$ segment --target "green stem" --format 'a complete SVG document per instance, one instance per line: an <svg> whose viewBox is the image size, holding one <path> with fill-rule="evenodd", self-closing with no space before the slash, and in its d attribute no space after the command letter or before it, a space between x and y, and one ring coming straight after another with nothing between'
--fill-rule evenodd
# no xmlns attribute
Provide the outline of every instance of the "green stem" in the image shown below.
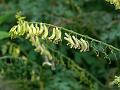
<svg viewBox="0 0 120 90"><path fill-rule="evenodd" d="M24 58L20 57L7 56L2 56L1 58L0 56L0 60L9 59L15 59L27 61L27 62L32 63L37 65L38 64L32 61L33 60L28 60Z"/></svg>
<svg viewBox="0 0 120 90"><path fill-rule="evenodd" d="M23 59L19 57L7 56L2 56L1 58L0 56L0 60L11 58L12 59L21 59L19 60Z"/></svg>
<svg viewBox="0 0 120 90"><path fill-rule="evenodd" d="M88 39L95 42L100 43L104 45L117 51L120 52L120 49L117 48L111 45L101 41L97 40L86 35L85 35L75 32L72 30L71 30L61 27L50 24L44 23L42 23L48 25L49 26L56 27L64 31L77 35ZM39 22L27 22L30 23L35 23L39 24Z"/></svg>

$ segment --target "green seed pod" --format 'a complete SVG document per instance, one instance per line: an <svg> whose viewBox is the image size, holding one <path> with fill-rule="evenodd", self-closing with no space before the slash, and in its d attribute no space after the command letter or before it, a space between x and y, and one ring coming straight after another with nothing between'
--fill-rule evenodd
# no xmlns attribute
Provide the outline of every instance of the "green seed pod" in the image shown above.
<svg viewBox="0 0 120 90"><path fill-rule="evenodd" d="M80 52L83 52L84 50L84 45L82 41L80 40L78 40L81 47L80 50Z"/></svg>
<svg viewBox="0 0 120 90"><path fill-rule="evenodd" d="M10 33L11 38L15 38L17 35L17 30L16 32L17 26L16 24L15 26L13 26L10 30L9 35Z"/></svg>
<svg viewBox="0 0 120 90"><path fill-rule="evenodd" d="M43 27L44 31L42 35L42 39L46 39L48 35L48 29L44 23Z"/></svg>
<svg viewBox="0 0 120 90"><path fill-rule="evenodd" d="M56 35L54 42L58 43L61 39L61 32L56 26L55 31L55 35L56 33L55 37Z"/></svg>
<svg viewBox="0 0 120 90"><path fill-rule="evenodd" d="M40 45L39 39L36 35L36 42L35 40L36 46L38 46Z"/></svg>
<svg viewBox="0 0 120 90"><path fill-rule="evenodd" d="M17 29L18 35L21 35L21 27L18 23L18 28Z"/></svg>
<svg viewBox="0 0 120 90"><path fill-rule="evenodd" d="M43 26L41 22L40 24L39 35L41 35L42 34L44 29L43 30Z"/></svg>
<svg viewBox="0 0 120 90"><path fill-rule="evenodd" d="M87 49L87 45L86 41L81 38L80 40L81 42L81 52L84 51L88 50Z"/></svg>
<svg viewBox="0 0 120 90"><path fill-rule="evenodd" d="M88 41L86 41L87 45L87 50L85 51L89 51L89 46L90 46Z"/></svg>
<svg viewBox="0 0 120 90"><path fill-rule="evenodd" d="M32 34L35 35L36 35L36 29L32 23L30 27L32 30Z"/></svg>
<svg viewBox="0 0 120 90"><path fill-rule="evenodd" d="M52 35L47 39L52 40L54 39L56 35L55 32L55 28L53 28L53 30Z"/></svg>
<svg viewBox="0 0 120 90"><path fill-rule="evenodd" d="M52 60L52 55L50 53L42 43L42 50L41 54L42 54L48 57L49 60Z"/></svg>
<svg viewBox="0 0 120 90"><path fill-rule="evenodd" d="M21 34L22 35L24 35L26 31L26 23L24 21L21 26L22 27Z"/></svg>
<svg viewBox="0 0 120 90"><path fill-rule="evenodd" d="M73 39L75 43L74 47L75 49L79 49L80 47L80 46L79 42L77 38L74 37L76 36L72 36Z"/></svg>
<svg viewBox="0 0 120 90"><path fill-rule="evenodd" d="M65 32L66 37L63 38L67 41L68 41L68 45L67 43L68 46L69 44L72 49L75 44L73 41L71 36L66 33Z"/></svg>
<svg viewBox="0 0 120 90"><path fill-rule="evenodd" d="M50 61L45 61L45 63L44 61L42 65L45 66L45 65L52 66L52 63L48 62Z"/></svg>
<svg viewBox="0 0 120 90"><path fill-rule="evenodd" d="M28 28L27 26L28 30L28 33L26 37L26 39L30 38L31 37L33 33L32 30L28 24Z"/></svg>
<svg viewBox="0 0 120 90"><path fill-rule="evenodd" d="M39 30L40 30L37 23L36 25L35 23L36 33L37 37L39 34Z"/></svg>

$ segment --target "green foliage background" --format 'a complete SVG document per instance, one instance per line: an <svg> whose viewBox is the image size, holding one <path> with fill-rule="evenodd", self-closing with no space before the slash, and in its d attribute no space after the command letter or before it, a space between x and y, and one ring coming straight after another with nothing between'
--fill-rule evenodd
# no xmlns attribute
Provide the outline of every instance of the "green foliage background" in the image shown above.
<svg viewBox="0 0 120 90"><path fill-rule="evenodd" d="M57 62L55 71L48 67L42 67L42 63L44 60L43 56L33 50L35 48L27 41L22 38L18 38L13 40L10 39L8 33L11 27L16 24L16 20L14 16L15 16L16 12L21 11L24 16L26 16L28 21L35 21L49 23L67 28L76 32L87 35L96 39L103 41L112 45L120 49L120 19L119 10L115 10L115 7L104 0L0 0L0 90L19 90L17 89L24 90L120 90L115 86L110 86L109 83L113 80L115 75L119 75L120 68L119 64L120 56L120 52L114 52L114 54L109 54L110 60L106 59L102 56L97 57L96 53L92 50L84 53L70 49L66 46L62 45L51 45L50 44L51 48L55 48L66 56L70 58L76 64L81 68L85 69L83 70L79 69L75 69L70 66L69 60L59 55L60 54L53 53L59 63ZM85 74L86 72L90 74L90 77Z"/></svg>

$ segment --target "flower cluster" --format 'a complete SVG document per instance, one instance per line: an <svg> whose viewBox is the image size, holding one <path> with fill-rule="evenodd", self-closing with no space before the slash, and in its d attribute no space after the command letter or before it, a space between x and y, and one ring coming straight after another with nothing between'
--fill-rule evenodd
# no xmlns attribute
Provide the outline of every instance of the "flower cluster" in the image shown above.
<svg viewBox="0 0 120 90"><path fill-rule="evenodd" d="M84 52L89 50L89 43L83 39L81 37L80 40L74 36L68 35L70 34L65 33L65 35L64 39L68 42L67 45L70 45L71 48L80 49L81 52Z"/></svg>
<svg viewBox="0 0 120 90"><path fill-rule="evenodd" d="M18 36L21 36L26 34L26 38L29 39L30 37L37 36L41 37L43 39L49 39L49 40L54 42L55 43L59 43L57 42L61 41L61 31L56 27L52 29L53 31L51 36L49 36L49 31L47 30L49 30L47 26L43 23L34 23L36 24L32 23L28 23L27 21L20 21L22 22L18 23L18 25L13 26L10 31L10 34L12 38L14 38Z"/></svg>
<svg viewBox="0 0 120 90"><path fill-rule="evenodd" d="M115 76L114 82L113 80L110 84L111 85L118 85L119 88L120 86L120 76Z"/></svg>
<svg viewBox="0 0 120 90"><path fill-rule="evenodd" d="M120 9L120 0L106 0L106 1L111 3L109 4L114 4L116 8L116 9Z"/></svg>
<svg viewBox="0 0 120 90"><path fill-rule="evenodd" d="M50 60L52 59L52 55L50 53L43 44L40 43L39 38L43 39L44 40L48 40L54 43L58 44L58 42L62 41L61 38L62 34L60 29L59 31L59 28L57 26L51 27L53 28L49 28L48 29L47 24L43 23L34 23L25 21L22 19L21 18L18 22L18 25L13 26L10 31L11 38L15 38L21 36L25 36L27 40L28 38L29 40L32 44L32 45L36 47L35 50L35 51L40 52L40 54L47 56ZM79 49L82 52L88 51L89 49L89 43L85 40L81 38L80 40L78 39L74 36L70 36L69 34L65 33L64 39L69 43L66 45L70 45L71 48ZM50 31L50 30L52 30L51 34Z"/></svg>
<svg viewBox="0 0 120 90"><path fill-rule="evenodd" d="M29 40L32 44L34 47L35 45L35 51L40 52L41 55L44 55L48 57L50 61L52 59L52 55L50 53L46 48L43 43L42 45L39 40L40 35L42 39L46 39L48 35L48 28L46 27L47 26L41 23L39 24L35 24L31 23L30 25L27 21L20 21L18 24L18 25L13 26L10 31L9 34L10 32L11 38L15 38L21 36L25 36L27 40L28 38Z"/></svg>

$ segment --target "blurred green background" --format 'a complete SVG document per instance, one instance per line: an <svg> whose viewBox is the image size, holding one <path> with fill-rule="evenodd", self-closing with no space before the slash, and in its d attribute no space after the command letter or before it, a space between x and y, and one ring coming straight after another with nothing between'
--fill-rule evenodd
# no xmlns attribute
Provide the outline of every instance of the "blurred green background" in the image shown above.
<svg viewBox="0 0 120 90"><path fill-rule="evenodd" d="M22 38L18 38L13 40L12 41L8 34L11 27L16 24L15 16L16 12L21 11L24 16L26 16L26 20L33 21L49 23L69 29L79 33L87 35L91 37L102 41L110 44L120 49L120 11L115 9L115 7L104 0L0 0L0 90L120 90L115 86L110 86L109 83L113 80L115 75L119 75L120 67L119 63L120 57L120 52L115 52L109 55L110 61L102 56L98 58L96 54L93 50L84 53L70 49L64 45L51 45L52 48L55 48L66 56L72 59L79 67L85 70L73 69L69 67L68 61L64 58L57 54L53 53L59 63L57 62L56 66L54 71L49 67L42 67L42 63L44 58L38 53L34 52L34 47L26 40ZM86 74L88 72L90 76Z"/></svg>

